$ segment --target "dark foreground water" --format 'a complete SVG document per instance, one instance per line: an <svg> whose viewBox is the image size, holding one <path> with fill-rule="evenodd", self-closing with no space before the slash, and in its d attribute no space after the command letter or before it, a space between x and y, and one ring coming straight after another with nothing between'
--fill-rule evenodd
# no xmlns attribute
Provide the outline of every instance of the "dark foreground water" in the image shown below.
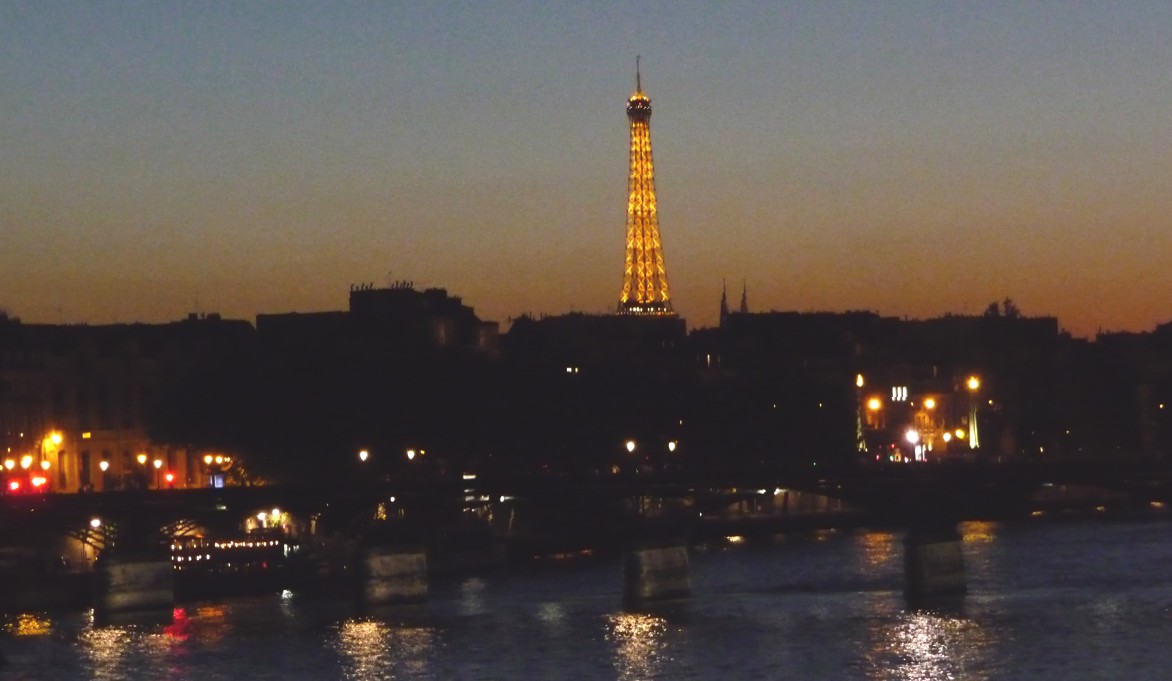
<svg viewBox="0 0 1172 681"><path fill-rule="evenodd" d="M1138 521L1095 519L963 525L970 591L959 610L909 611L902 596L902 548L899 534L853 531L785 539L768 546L699 550L692 554L692 598L644 613L624 610L621 600L621 568L618 561L530 568L434 584L428 604L391 610L374 617L355 615L346 602L299 594L183 605L181 618L173 626L94 626L88 613L27 613L5 617L0 645L8 660L0 679L355 679L1028 679L1032 681L1094 679L1172 679L1172 518L1161 514Z"/></svg>

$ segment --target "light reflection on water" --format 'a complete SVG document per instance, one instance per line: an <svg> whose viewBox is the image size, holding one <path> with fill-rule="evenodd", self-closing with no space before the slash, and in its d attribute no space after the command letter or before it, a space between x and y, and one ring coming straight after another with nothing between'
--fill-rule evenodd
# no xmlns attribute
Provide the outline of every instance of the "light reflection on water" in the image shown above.
<svg viewBox="0 0 1172 681"><path fill-rule="evenodd" d="M435 632L428 628L412 626L396 626L384 621L369 619L362 620L348 619L339 625L336 645L345 665L345 678L355 681L365 681L369 679L417 678L429 670L435 639Z"/></svg>
<svg viewBox="0 0 1172 681"><path fill-rule="evenodd" d="M658 677L665 653L666 645L665 636L668 629L667 621L661 617L649 614L624 612L607 616L606 639L614 644L614 666L620 680L638 680Z"/></svg>
<svg viewBox="0 0 1172 681"><path fill-rule="evenodd" d="M894 533L877 531L860 534L858 539L861 549L859 553L859 557L865 568L872 571L878 571L888 569L894 564L902 559L900 540Z"/></svg>
<svg viewBox="0 0 1172 681"><path fill-rule="evenodd" d="M50 633L52 629L52 620L40 614L25 612L6 618L3 625L4 632L13 636L38 636Z"/></svg>
<svg viewBox="0 0 1172 681"><path fill-rule="evenodd" d="M867 666L870 671L869 678L896 681L972 680L992 678L987 674L996 665L988 657L991 639L979 624L958 614L923 611L907 611L891 622L877 621L871 632L872 646L867 654Z"/></svg>
<svg viewBox="0 0 1172 681"><path fill-rule="evenodd" d="M78 636L78 647L81 653L82 668L88 671L88 677L99 681L132 678L143 668L153 666L170 668L172 662L169 658L176 640L160 629L146 629L131 625L94 627L83 631Z"/></svg>

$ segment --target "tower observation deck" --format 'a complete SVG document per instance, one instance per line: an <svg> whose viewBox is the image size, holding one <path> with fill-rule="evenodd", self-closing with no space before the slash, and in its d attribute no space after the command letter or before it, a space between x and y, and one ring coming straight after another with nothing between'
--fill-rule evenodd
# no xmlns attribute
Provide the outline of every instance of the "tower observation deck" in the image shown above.
<svg viewBox="0 0 1172 681"><path fill-rule="evenodd" d="M618 304L618 313L626 315L675 315L671 303L659 228L650 132L651 100L642 90L637 57L636 90L628 99L626 108L630 130L630 157L626 230L626 252L623 285Z"/></svg>

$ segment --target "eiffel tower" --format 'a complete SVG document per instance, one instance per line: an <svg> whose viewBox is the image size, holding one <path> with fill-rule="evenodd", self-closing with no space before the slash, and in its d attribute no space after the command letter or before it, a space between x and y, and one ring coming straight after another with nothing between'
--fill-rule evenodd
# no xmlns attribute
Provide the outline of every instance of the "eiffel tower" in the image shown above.
<svg viewBox="0 0 1172 681"><path fill-rule="evenodd" d="M659 229L649 124L652 111L650 98L642 91L638 56L636 62L636 90L628 99L626 108L630 129L630 158L626 231L626 252L623 285L618 304L618 314L629 315L675 316L671 303Z"/></svg>

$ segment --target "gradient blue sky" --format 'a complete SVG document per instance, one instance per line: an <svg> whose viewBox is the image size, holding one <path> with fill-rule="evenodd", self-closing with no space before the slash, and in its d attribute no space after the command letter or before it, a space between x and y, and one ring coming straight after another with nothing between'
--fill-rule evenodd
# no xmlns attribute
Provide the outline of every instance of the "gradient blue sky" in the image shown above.
<svg viewBox="0 0 1172 681"><path fill-rule="evenodd" d="M652 132L662 235L675 306L692 327L714 325L723 280L736 300L745 280L752 310L864 310L912 318L978 311L1009 295L1026 314L1058 316L1061 326L1082 337L1102 330L1147 330L1172 318L1172 2L840 2L698 3L674 2L132 2L7 0L0 9L0 304L27 322L168 321L198 310L251 320L257 313L344 309L350 283L408 279L460 295L485 318L612 309L622 284L628 132L624 104L634 85L634 57L642 54L644 88L653 100Z"/></svg>

